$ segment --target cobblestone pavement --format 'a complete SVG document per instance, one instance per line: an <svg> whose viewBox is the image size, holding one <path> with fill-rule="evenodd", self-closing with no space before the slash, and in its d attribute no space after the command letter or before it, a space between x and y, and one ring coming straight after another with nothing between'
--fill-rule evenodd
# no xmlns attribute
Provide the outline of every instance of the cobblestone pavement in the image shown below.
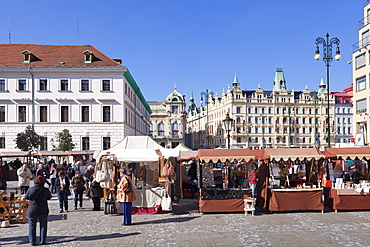
<svg viewBox="0 0 370 247"><path fill-rule="evenodd" d="M331 212L323 214L319 212L305 212L262 214L258 214L254 217L250 216L244 216L244 213L216 214L201 214L197 212L197 200L183 199L178 205L174 205L173 213L152 215L133 215L133 226L122 226L122 216L106 215L102 212L92 211L92 204L88 199L84 200L84 210L73 210L73 203L70 196L69 205L72 210L67 213L59 214L58 202L55 195L49 203L50 211L47 240L50 246L171 246L279 246L316 246L323 246L328 247L333 246L370 246L370 211L338 212L340 213ZM28 224L13 224L8 228L0 228L0 234L1 246L28 246ZM11 181L9 187L17 185Z"/></svg>

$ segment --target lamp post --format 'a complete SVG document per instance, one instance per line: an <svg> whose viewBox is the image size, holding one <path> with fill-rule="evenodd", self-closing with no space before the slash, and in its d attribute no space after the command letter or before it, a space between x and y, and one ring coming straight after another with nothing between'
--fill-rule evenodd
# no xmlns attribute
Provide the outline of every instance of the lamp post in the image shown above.
<svg viewBox="0 0 370 247"><path fill-rule="evenodd" d="M208 137L208 121L209 123L208 116L208 104L209 96L208 89L206 89L205 92L201 92L201 107L203 107L203 104L204 102L207 108L206 110L207 110L205 130L206 132L206 147L209 148ZM205 96L204 100L203 97L203 96Z"/></svg>
<svg viewBox="0 0 370 247"><path fill-rule="evenodd" d="M314 101L314 133L313 137L314 141L314 146L317 150L318 147L318 143L317 128L317 92L312 92L313 97Z"/></svg>
<svg viewBox="0 0 370 247"><path fill-rule="evenodd" d="M265 122L265 117L267 117L263 114L261 114L262 131L262 149L265 149L265 124L264 126Z"/></svg>
<svg viewBox="0 0 370 247"><path fill-rule="evenodd" d="M340 44L340 40L336 37L332 38L329 40L329 35L327 32L326 37L326 41L324 38L318 37L315 42L317 46L316 47L316 52L315 57L314 55L315 60L320 60L321 56L320 55L319 44L322 44L323 48L323 60L325 64L326 68L327 80L327 90L328 118L327 116L328 124L327 122L328 128L328 145L329 149L331 147L330 142L330 102L329 77L329 73L330 63L331 63L333 59L332 54L332 45L335 44L336 46L336 54L334 58L335 60L339 61L341 58L339 44Z"/></svg>
<svg viewBox="0 0 370 247"><path fill-rule="evenodd" d="M286 104L284 105L288 107L288 126L289 124L288 129L288 148L291 148L291 130L292 126L291 119L291 108L292 104Z"/></svg>
<svg viewBox="0 0 370 247"><path fill-rule="evenodd" d="M230 149L230 133L232 125L233 119L231 118L230 117L228 112L226 115L226 117L223 121L225 129L227 133L228 149Z"/></svg>

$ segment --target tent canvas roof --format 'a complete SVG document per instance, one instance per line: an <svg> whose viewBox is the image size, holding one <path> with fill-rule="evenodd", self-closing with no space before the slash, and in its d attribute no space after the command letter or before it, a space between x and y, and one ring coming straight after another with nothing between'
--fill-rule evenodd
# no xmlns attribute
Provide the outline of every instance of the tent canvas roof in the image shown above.
<svg viewBox="0 0 370 247"><path fill-rule="evenodd" d="M219 159L221 162L225 162L227 160L231 161L235 159L239 160L244 159L247 161L254 159L254 155L250 149L199 149L198 152L197 159L203 160L208 163L211 159L213 162L217 162Z"/></svg>
<svg viewBox="0 0 370 247"><path fill-rule="evenodd" d="M185 144L180 143L179 145L174 148L175 150L184 151L191 151L193 150L189 148L184 145Z"/></svg>
<svg viewBox="0 0 370 247"><path fill-rule="evenodd" d="M164 149L162 146L157 143L151 138L148 136L128 136L109 149L110 150L131 149L160 149L160 150Z"/></svg>
<svg viewBox="0 0 370 247"><path fill-rule="evenodd" d="M109 153L115 155L119 161L126 162L149 162L158 161L159 157L155 150L159 149L164 157L179 157L179 151L171 149L166 149L161 146L148 136L128 136L122 140L115 145L111 148L107 150L102 150L94 152L94 159L99 160L102 155Z"/></svg>
<svg viewBox="0 0 370 247"><path fill-rule="evenodd" d="M278 160L283 159L284 161L291 160L297 160L295 159L304 160L305 158L310 159L320 159L325 157L319 153L318 149L314 148L267 148L265 149L264 149L260 158L263 159L273 159Z"/></svg>
<svg viewBox="0 0 370 247"><path fill-rule="evenodd" d="M323 153L326 157L331 158L333 158L352 159L352 160L357 158L361 159L364 158L366 159L370 159L370 147L349 147L345 148L326 148Z"/></svg>

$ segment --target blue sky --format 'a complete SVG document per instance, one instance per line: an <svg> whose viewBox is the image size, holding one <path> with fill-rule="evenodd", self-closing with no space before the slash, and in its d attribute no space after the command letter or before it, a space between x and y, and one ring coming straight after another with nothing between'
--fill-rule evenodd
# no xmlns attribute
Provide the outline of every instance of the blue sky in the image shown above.
<svg viewBox="0 0 370 247"><path fill-rule="evenodd" d="M276 67L283 67L288 89L303 90L307 84L310 90L317 90L321 77L325 77L325 62L314 60L316 37L324 37L328 31L330 36L339 38L343 58L339 62L333 61L331 65L330 84L331 91L341 91L352 83L352 65L348 64L352 54L352 45L358 41L358 23L363 17L363 0L188 0L111 0L107 1L89 0L36 0L32 1L17 0L2 2L0 10L0 43L9 43L8 31L10 19L11 43L51 44L64 45L91 44L112 58L121 58L124 65L128 67L147 100L163 100L172 91L175 83L179 92L186 95L187 101L193 92L198 105L201 91L209 90L220 93L232 83L236 71L241 88L253 90L260 84L263 89L271 91ZM79 35L77 35L77 21L79 25Z"/></svg>

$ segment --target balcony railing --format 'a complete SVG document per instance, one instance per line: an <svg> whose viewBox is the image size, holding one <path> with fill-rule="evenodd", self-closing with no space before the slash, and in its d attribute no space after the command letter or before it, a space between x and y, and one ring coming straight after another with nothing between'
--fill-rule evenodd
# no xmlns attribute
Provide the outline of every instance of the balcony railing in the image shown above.
<svg viewBox="0 0 370 247"><path fill-rule="evenodd" d="M353 52L355 52L361 49L366 47L366 46L370 45L370 38L365 38L367 39L364 39L354 44L353 45Z"/></svg>

